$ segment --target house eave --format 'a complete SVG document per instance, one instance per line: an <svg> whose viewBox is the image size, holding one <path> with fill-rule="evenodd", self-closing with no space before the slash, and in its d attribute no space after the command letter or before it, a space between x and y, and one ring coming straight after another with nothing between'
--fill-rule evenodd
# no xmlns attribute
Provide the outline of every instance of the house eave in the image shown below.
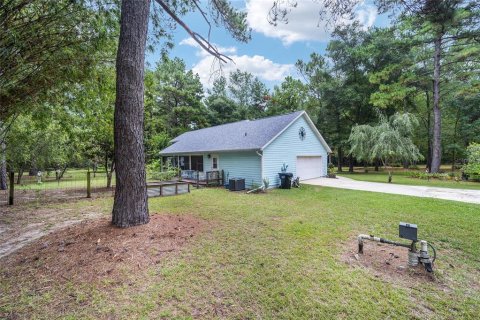
<svg viewBox="0 0 480 320"><path fill-rule="evenodd" d="M260 148L250 148L248 149L237 149L217 150L194 150L190 151L174 152L160 152L159 154L162 156L186 155L200 154L209 153L223 153L244 152L249 152L260 151Z"/></svg>

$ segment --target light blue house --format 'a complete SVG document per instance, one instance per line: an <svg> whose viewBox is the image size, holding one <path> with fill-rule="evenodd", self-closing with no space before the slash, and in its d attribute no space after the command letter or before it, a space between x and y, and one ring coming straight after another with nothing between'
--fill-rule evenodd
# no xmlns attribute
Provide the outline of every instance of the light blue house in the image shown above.
<svg viewBox="0 0 480 320"><path fill-rule="evenodd" d="M175 165L179 167L187 174L191 172L199 172L202 176L207 172L223 170L227 178L245 178L246 188L262 185L262 178L269 178L271 188L281 184L278 174L284 164L288 165L287 171L303 180L311 179L327 175L328 154L331 150L305 111L297 112L255 120L246 120L193 131L187 132L173 139L171 145L160 152L164 161L170 161Z"/></svg>

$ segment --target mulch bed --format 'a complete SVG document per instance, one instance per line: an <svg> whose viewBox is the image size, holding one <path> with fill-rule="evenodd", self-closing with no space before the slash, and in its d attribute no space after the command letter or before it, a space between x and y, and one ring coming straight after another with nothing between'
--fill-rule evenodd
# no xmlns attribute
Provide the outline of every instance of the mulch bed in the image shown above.
<svg viewBox="0 0 480 320"><path fill-rule="evenodd" d="M126 273L137 272L159 263L164 256L175 252L208 227L208 223L196 217L187 215L168 215L152 214L148 224L124 229L118 228L111 225L109 219L100 219L83 222L66 228L43 237L31 244L0 260L0 279L14 277L28 282L47 278L61 283L68 281L76 283L94 283L106 278L110 279L123 278Z"/></svg>

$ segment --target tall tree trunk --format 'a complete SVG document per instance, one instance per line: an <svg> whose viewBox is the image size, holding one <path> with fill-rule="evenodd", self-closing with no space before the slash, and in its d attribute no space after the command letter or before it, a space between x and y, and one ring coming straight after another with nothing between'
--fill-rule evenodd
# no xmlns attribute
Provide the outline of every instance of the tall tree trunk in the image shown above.
<svg viewBox="0 0 480 320"><path fill-rule="evenodd" d="M349 172L352 173L354 172L354 160L352 155L349 155Z"/></svg>
<svg viewBox="0 0 480 320"><path fill-rule="evenodd" d="M4 142L0 144L0 190L6 190L8 185L7 178L7 170L5 152L6 148Z"/></svg>
<svg viewBox="0 0 480 320"><path fill-rule="evenodd" d="M456 161L456 157L457 155L456 150L457 136L458 130L458 126L460 115L460 108L457 108L455 123L454 128L453 140L452 159L452 166L451 168L452 172L455 171Z"/></svg>
<svg viewBox="0 0 480 320"><path fill-rule="evenodd" d="M58 180L61 180L63 177L68 167L68 165L65 165L60 172L58 176Z"/></svg>
<svg viewBox="0 0 480 320"><path fill-rule="evenodd" d="M30 169L29 170L29 176L36 176L39 170L38 169L36 165L36 161L34 158L32 161L32 165Z"/></svg>
<svg viewBox="0 0 480 320"><path fill-rule="evenodd" d="M433 91L433 132L432 151L432 155L431 172L435 173L439 172L441 163L441 120L440 97L440 92L441 52L442 39L443 33L439 33L436 38L434 42L435 47L434 54L434 68Z"/></svg>
<svg viewBox="0 0 480 320"><path fill-rule="evenodd" d="M20 168L18 172L18 174L16 184L20 185L21 184L21 180L24 172L24 169L22 168Z"/></svg>
<svg viewBox="0 0 480 320"><path fill-rule="evenodd" d="M341 146L339 147L338 148L338 157L337 170L338 172L342 172L343 156L343 151Z"/></svg>
<svg viewBox="0 0 480 320"><path fill-rule="evenodd" d="M428 172L431 172L432 150L432 143L431 138L432 134L431 129L431 120L430 97L428 91L426 91L426 97L427 117L427 152L426 165Z"/></svg>
<svg viewBox="0 0 480 320"><path fill-rule="evenodd" d="M128 227L148 223L149 217L146 184L145 159L143 135L144 121L144 68L145 52L150 4L150 0L123 0L121 8L121 26L116 65L116 97L114 119L114 157L116 164L116 184L115 195L112 213L112 224L121 227Z"/></svg>
<svg viewBox="0 0 480 320"><path fill-rule="evenodd" d="M375 171L378 172L379 170L379 160L377 159L375 159Z"/></svg>

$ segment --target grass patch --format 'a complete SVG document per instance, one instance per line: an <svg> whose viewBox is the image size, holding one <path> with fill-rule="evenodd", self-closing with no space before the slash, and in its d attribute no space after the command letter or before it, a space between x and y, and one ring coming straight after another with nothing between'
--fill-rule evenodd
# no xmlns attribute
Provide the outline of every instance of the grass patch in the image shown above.
<svg viewBox="0 0 480 320"><path fill-rule="evenodd" d="M447 188L480 190L480 182L447 180L434 179L426 180L410 177L408 172L396 170L398 171L393 171L393 177L392 184L397 184L423 186ZM348 172L337 173L336 175L350 178L356 180L373 182L388 183L388 173L380 171L379 172L371 171L367 173L361 172L348 173Z"/></svg>
<svg viewBox="0 0 480 320"><path fill-rule="evenodd" d="M424 198L420 198L319 187L305 186L300 189L277 190L261 195L249 195L218 189L201 189L182 196L150 199L150 212L157 214L177 214L194 215L213 223L214 228L200 235L178 255L166 255L157 266L127 274L121 283L109 282L107 278L103 285L84 283L73 283L69 285L51 284L44 278L45 288L38 294L35 284L6 276L6 269L1 271L0 317L51 318L141 318L190 319L194 318L265 319L322 319L343 318L360 319L465 318L475 319L480 313L480 237L480 209L478 205ZM438 248L437 283L406 283L385 281L366 269L350 267L340 260L345 245L359 233L373 234L396 239L400 220L419 224L419 237L430 241ZM63 312L54 315L49 307L53 297L56 304L63 304ZM102 201L101 209L107 213L109 209Z"/></svg>

